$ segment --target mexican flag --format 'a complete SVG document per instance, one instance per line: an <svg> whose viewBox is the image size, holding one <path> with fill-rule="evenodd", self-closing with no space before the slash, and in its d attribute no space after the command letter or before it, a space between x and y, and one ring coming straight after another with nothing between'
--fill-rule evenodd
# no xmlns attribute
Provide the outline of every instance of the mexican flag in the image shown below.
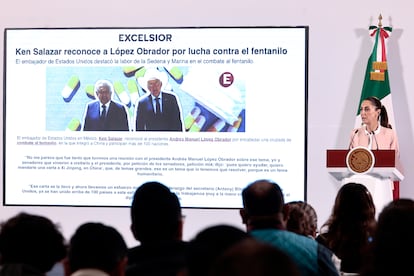
<svg viewBox="0 0 414 276"><path fill-rule="evenodd" d="M382 27L381 21L382 17L380 16L380 21L378 26L369 26L369 33L374 41L373 49L368 61L366 69L365 76L360 99L358 106L355 127L356 128L360 127L361 123L360 112L360 106L362 101L367 97L374 96L381 100L381 102L387 110L389 122L394 130L396 130L392 101L390 85L389 81L387 60L386 53L386 40L390 35L392 31L392 27ZM394 199L399 198L399 182L395 181L394 184Z"/></svg>
<svg viewBox="0 0 414 276"><path fill-rule="evenodd" d="M370 36L374 38L374 43L372 52L368 60L362 91L359 103L358 102L357 117L355 127L359 127L361 124L361 120L359 114L359 108L363 100L368 97L374 96L380 99L382 103L386 108L391 126L395 129L395 122L394 118L391 94L388 72L388 68L386 54L386 39L390 36L392 29L391 27L382 27L380 23L379 26L370 26L369 30L370 32Z"/></svg>

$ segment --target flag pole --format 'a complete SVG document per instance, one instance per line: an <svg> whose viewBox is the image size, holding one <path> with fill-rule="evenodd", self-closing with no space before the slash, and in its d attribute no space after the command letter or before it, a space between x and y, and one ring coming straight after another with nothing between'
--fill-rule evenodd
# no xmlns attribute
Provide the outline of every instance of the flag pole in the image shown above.
<svg viewBox="0 0 414 276"><path fill-rule="evenodd" d="M392 101L391 89L388 74L388 67L386 41L392 33L392 26L383 26L383 18L381 12L378 17L378 24L376 25L369 26L369 35L373 40L373 47L367 63L364 80L362 87L361 95L359 103L357 107L357 114L355 124L355 128L361 127L360 108L361 102L365 99L372 96L377 97L386 108L389 121L395 132L396 130ZM394 199L399 198L399 182L394 182L393 197Z"/></svg>
<svg viewBox="0 0 414 276"><path fill-rule="evenodd" d="M382 16L380 13L378 19L379 20L378 25L379 28L382 28Z"/></svg>

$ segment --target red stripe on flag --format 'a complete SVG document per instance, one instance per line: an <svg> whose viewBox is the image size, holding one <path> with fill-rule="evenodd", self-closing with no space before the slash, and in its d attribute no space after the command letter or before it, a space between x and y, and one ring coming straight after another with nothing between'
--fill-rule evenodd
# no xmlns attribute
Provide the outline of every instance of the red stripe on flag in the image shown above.
<svg viewBox="0 0 414 276"><path fill-rule="evenodd" d="M399 199L400 197L399 181L394 181L393 184L394 187L393 192L393 200Z"/></svg>
<svg viewBox="0 0 414 276"><path fill-rule="evenodd" d="M381 56L382 54L382 61L386 62L386 54L385 43L385 39L388 38L389 35L388 34L382 27L380 30L380 34L382 49ZM382 69L381 71L383 71Z"/></svg>

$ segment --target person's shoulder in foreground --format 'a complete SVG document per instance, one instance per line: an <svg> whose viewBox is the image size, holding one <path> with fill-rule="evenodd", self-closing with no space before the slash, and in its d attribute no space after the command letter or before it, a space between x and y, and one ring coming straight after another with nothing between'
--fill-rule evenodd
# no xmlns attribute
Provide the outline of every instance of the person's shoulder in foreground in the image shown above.
<svg viewBox="0 0 414 276"><path fill-rule="evenodd" d="M240 211L243 223L245 224L248 232L254 237L259 240L273 245L289 255L298 266L302 275L339 275L338 271L331 259L332 252L312 239L286 230L284 206L284 195L278 184L268 180L257 180L243 189L242 193L243 207Z"/></svg>
<svg viewBox="0 0 414 276"><path fill-rule="evenodd" d="M377 276L400 275L412 275L412 256L411 252L414 245L414 200L406 198L401 198L390 202L379 214L378 221L377 230L374 236L373 243L373 250L371 258L364 264L364 268L361 274L363 276Z"/></svg>
<svg viewBox="0 0 414 276"><path fill-rule="evenodd" d="M271 275L286 276L301 276L297 266L289 256L284 252L271 245L249 238L241 241L232 246L219 256L215 263L212 266L209 276L249 276L253 275L258 276L267 276Z"/></svg>

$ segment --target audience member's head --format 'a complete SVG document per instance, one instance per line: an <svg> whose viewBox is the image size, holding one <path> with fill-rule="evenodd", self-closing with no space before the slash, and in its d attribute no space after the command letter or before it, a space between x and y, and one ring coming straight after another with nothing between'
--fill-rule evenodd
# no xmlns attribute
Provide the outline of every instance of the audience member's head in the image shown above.
<svg viewBox="0 0 414 276"><path fill-rule="evenodd" d="M321 235L317 237L318 241L323 243L335 253L341 260L341 270L345 272L359 272L364 260L371 245L372 237L375 231L376 224L374 203L371 195L367 188L363 185L358 183L347 183L342 186L338 192L335 201L330 217L322 227L321 231Z"/></svg>
<svg viewBox="0 0 414 276"><path fill-rule="evenodd" d="M151 242L174 240L182 240L182 232L183 222L180 203L178 197L166 186L158 182L147 182L140 186L135 192L131 208L131 219L132 223L131 228L134 237L143 244Z"/></svg>
<svg viewBox="0 0 414 276"><path fill-rule="evenodd" d="M412 268L412 254L408 253L414 248L414 200L410 199L399 199L391 202L383 209L378 218L377 230L374 236L373 249L373 260L367 265L368 269L363 275L387 276L390 275L409 275Z"/></svg>
<svg viewBox="0 0 414 276"><path fill-rule="evenodd" d="M339 218L341 223L352 222L356 220L362 221L371 220L375 217L375 206L371 195L367 188L363 184L355 183L347 183L342 186L339 190L336 197L332 212L332 219Z"/></svg>
<svg viewBox="0 0 414 276"><path fill-rule="evenodd" d="M89 269L93 269L102 271L112 276L117 276L124 275L126 264L127 246L122 236L115 228L99 223L85 223L79 227L71 238L69 246L66 271L67 276L80 270Z"/></svg>
<svg viewBox="0 0 414 276"><path fill-rule="evenodd" d="M299 276L300 274L296 265L287 254L273 246L259 242L253 239L246 239L232 246L221 255L212 266L210 276L248 276L252 275L259 276L271 276L275 275L284 276Z"/></svg>
<svg viewBox="0 0 414 276"><path fill-rule="evenodd" d="M244 223L246 224L248 230L264 228L278 228L285 229L284 218L284 197L281 189L277 184L267 180L257 180L243 189L242 193L243 209L240 210L240 214Z"/></svg>
<svg viewBox="0 0 414 276"><path fill-rule="evenodd" d="M286 231L286 227L287 207L284 203L284 195L279 185L271 181L262 179L253 182L243 189L242 193L243 209L240 210L240 214L249 234L258 240L264 242L281 250L291 258L303 275L337 275L337 271L331 259L332 253L314 240L290 231Z"/></svg>
<svg viewBox="0 0 414 276"><path fill-rule="evenodd" d="M2 275L9 274L3 270L8 269L12 270L17 269L32 269L40 273L46 273L58 262L62 260L66 255L66 247L64 242L64 238L57 226L52 221L45 217L26 213L20 213L1 224L0 237L0 246L1 264L3 268ZM22 266L16 269L16 265Z"/></svg>
<svg viewBox="0 0 414 276"><path fill-rule="evenodd" d="M356 231L357 233L366 232L366 230L370 230L376 224L375 215L375 206L371 195L367 188L363 184L355 183L347 183L340 188L337 194L331 214L327 222L322 226L322 230L326 230L331 234L333 243L338 240L345 238L343 235L347 233L350 234Z"/></svg>
<svg viewBox="0 0 414 276"><path fill-rule="evenodd" d="M208 271L212 264L217 258L220 255L227 249L241 240L251 237L246 232L236 227L228 225L215 225L207 228L199 232L190 242L188 257L187 275L192 276L199 276L208 275Z"/></svg>
<svg viewBox="0 0 414 276"><path fill-rule="evenodd" d="M286 226L287 230L294 232L298 234L310 237L315 238L317 234L317 215L315 209L309 204L305 202L301 201L293 201L286 203L287 208L286 209L288 214L287 219Z"/></svg>

